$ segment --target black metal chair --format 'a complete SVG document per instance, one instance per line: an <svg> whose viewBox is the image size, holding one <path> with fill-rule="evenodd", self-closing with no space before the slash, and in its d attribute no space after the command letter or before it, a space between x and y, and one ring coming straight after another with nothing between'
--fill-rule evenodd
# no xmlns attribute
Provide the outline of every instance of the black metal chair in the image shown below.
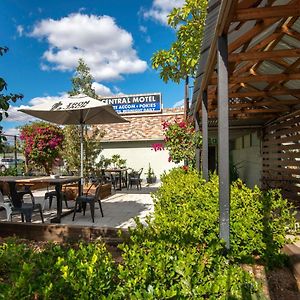
<svg viewBox="0 0 300 300"><path fill-rule="evenodd" d="M128 174L128 181L127 190L129 187L129 185L131 189L133 184L137 186L137 189L141 189L141 183L142 181L141 176L143 169L142 167L139 171L134 171Z"/></svg>
<svg viewBox="0 0 300 300"><path fill-rule="evenodd" d="M44 210L45 208L46 202L49 198L49 210L51 209L53 198L57 198L57 194L56 190L52 190L54 191L47 191L44 196L43 209ZM65 203L67 209L68 207L67 197L66 195L63 191L61 194L61 197L64 199Z"/></svg>
<svg viewBox="0 0 300 300"><path fill-rule="evenodd" d="M83 210L83 215L85 215L86 207L87 202L90 206L92 221L94 224L95 203L96 201L98 202L102 217L104 217L104 216L101 203L100 194L102 183L97 183L96 186L95 194L90 196L89 192L92 187L96 185L95 184L91 184L84 196L82 195L77 197L75 203L74 212L72 221L74 221L77 210L81 206Z"/></svg>
<svg viewBox="0 0 300 300"><path fill-rule="evenodd" d="M11 203L11 209L10 218L12 222L12 216L17 214L21 214L22 222L24 222L24 215L25 217L25 221L27 222L31 222L32 214L35 211L39 211L41 218L43 224L44 222L42 208L41 204L37 203L35 203L35 200L29 186L25 186L23 190L17 190L14 196L10 195L8 186L6 190L7 191L6 195L7 195ZM25 195L29 195L31 199L31 203L25 203L24 201L24 197Z"/></svg>

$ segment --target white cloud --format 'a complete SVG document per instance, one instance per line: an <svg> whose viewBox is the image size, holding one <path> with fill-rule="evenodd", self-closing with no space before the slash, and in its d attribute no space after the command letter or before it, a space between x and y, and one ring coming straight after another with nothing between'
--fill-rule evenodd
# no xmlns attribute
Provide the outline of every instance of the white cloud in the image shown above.
<svg viewBox="0 0 300 300"><path fill-rule="evenodd" d="M22 25L18 25L17 28L17 32L20 38L21 37L23 36L24 28Z"/></svg>
<svg viewBox="0 0 300 300"><path fill-rule="evenodd" d="M155 20L164 25L167 25L167 20L168 16L174 7L182 7L185 2L185 0L154 0L152 6L149 10L143 12L143 16L146 18Z"/></svg>
<svg viewBox="0 0 300 300"><path fill-rule="evenodd" d="M30 106L46 103L50 103L54 102L58 100L63 100L66 96L68 94L64 94L61 96L56 96L36 97L34 98L29 101L29 105L14 106L10 106L9 110L8 111L8 117L4 119L6 123L7 122L13 122L28 123L28 122L37 120L37 119L33 117L17 110L22 109L30 108Z"/></svg>
<svg viewBox="0 0 300 300"><path fill-rule="evenodd" d="M4 130L4 131L3 133L7 135L19 135L19 129L17 128L11 128Z"/></svg>
<svg viewBox="0 0 300 300"><path fill-rule="evenodd" d="M133 40L132 35L123 29L117 26L114 19L109 16L99 16L76 13L60 19L61 20L47 19L43 20L36 24L30 36L46 40L49 44L48 50L44 52L43 56L42 69L47 69L62 70L60 71L72 70L77 66L79 58L82 58L89 67L96 81L105 80L113 80L122 78L122 74L141 73L147 69L147 63L139 58L136 51L133 47Z"/></svg>
<svg viewBox="0 0 300 300"><path fill-rule="evenodd" d="M107 87L104 85L100 84L96 82L95 81L92 85L92 86L95 90L96 94L100 96L109 96L113 95L112 91Z"/></svg>
<svg viewBox="0 0 300 300"><path fill-rule="evenodd" d="M184 99L178 101L173 105L173 109L174 108L184 107Z"/></svg>

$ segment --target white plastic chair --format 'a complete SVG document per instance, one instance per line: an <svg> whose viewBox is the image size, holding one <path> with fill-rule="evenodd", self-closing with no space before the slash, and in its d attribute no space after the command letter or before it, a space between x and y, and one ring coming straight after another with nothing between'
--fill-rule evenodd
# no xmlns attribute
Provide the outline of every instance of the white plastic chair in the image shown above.
<svg viewBox="0 0 300 300"><path fill-rule="evenodd" d="M11 219L12 209L12 205L9 199L5 199L1 191L0 192L0 207L3 207L6 211L7 221L10 221Z"/></svg>

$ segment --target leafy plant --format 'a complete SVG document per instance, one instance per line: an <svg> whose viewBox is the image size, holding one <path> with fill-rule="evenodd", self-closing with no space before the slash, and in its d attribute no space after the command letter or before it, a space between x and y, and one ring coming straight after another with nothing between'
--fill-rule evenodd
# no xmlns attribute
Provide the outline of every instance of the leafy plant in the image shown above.
<svg viewBox="0 0 300 300"><path fill-rule="evenodd" d="M157 51L152 57L152 68L160 70L160 76L166 83L170 80L178 83L181 79L185 79L189 75L194 76L196 69L199 56L205 22L206 14L207 0L186 0L183 6L179 8L174 8L168 16L168 23L172 28L176 29L176 41L171 44L170 49Z"/></svg>
<svg viewBox="0 0 300 300"><path fill-rule="evenodd" d="M126 165L126 159L122 159L120 155L119 154L116 154L112 155L112 156L110 160L111 162L114 166L114 167L121 168L125 167Z"/></svg>
<svg viewBox="0 0 300 300"><path fill-rule="evenodd" d="M146 172L147 178L151 179L150 178L156 177L155 176L155 174L153 169L150 164L149 162L147 173Z"/></svg>
<svg viewBox="0 0 300 300"><path fill-rule="evenodd" d="M52 124L38 121L30 124L25 125L20 128L20 140L24 141L23 147L24 155L26 164L31 163L36 166L44 168L46 174L50 174L53 166L56 160L59 159L63 141L64 137L62 129Z"/></svg>
<svg viewBox="0 0 300 300"><path fill-rule="evenodd" d="M84 243L65 245L58 245L51 243L42 244L38 249L15 239L9 239L0 244L0 299L105 299L108 295L113 293L116 284L115 279L116 268L110 254L106 250L105 246L102 243L96 242L88 244Z"/></svg>
<svg viewBox="0 0 300 300"><path fill-rule="evenodd" d="M15 102L18 100L23 98L23 94L12 94L14 93L4 94L3 91L7 89L8 85L4 78L0 77L0 121L4 120L3 119L3 116L8 117L8 113L7 112L10 106L11 102ZM4 127L0 126L0 150L3 151L3 142L7 140L5 136L1 134ZM0 46L0 56L3 56L9 50L8 47L4 46Z"/></svg>
<svg viewBox="0 0 300 300"><path fill-rule="evenodd" d="M195 132L194 126L190 123L185 121L177 121L177 119L174 123L164 122L163 124L165 147L169 152L169 162L172 161L176 163L180 163L183 161L189 162L192 166L195 161L195 149L200 146L202 142L202 138L199 132ZM159 144L153 144L152 146L155 151L160 151L165 149Z"/></svg>

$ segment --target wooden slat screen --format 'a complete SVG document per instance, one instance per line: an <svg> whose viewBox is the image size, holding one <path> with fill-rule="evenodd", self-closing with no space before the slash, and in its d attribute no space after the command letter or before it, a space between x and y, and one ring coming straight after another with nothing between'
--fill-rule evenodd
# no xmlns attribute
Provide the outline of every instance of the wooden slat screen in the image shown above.
<svg viewBox="0 0 300 300"><path fill-rule="evenodd" d="M265 127L264 129L262 141L262 186L264 189L275 188L280 188L284 197L288 198L298 206L300 206L300 111L298 111L278 119L270 125Z"/></svg>

